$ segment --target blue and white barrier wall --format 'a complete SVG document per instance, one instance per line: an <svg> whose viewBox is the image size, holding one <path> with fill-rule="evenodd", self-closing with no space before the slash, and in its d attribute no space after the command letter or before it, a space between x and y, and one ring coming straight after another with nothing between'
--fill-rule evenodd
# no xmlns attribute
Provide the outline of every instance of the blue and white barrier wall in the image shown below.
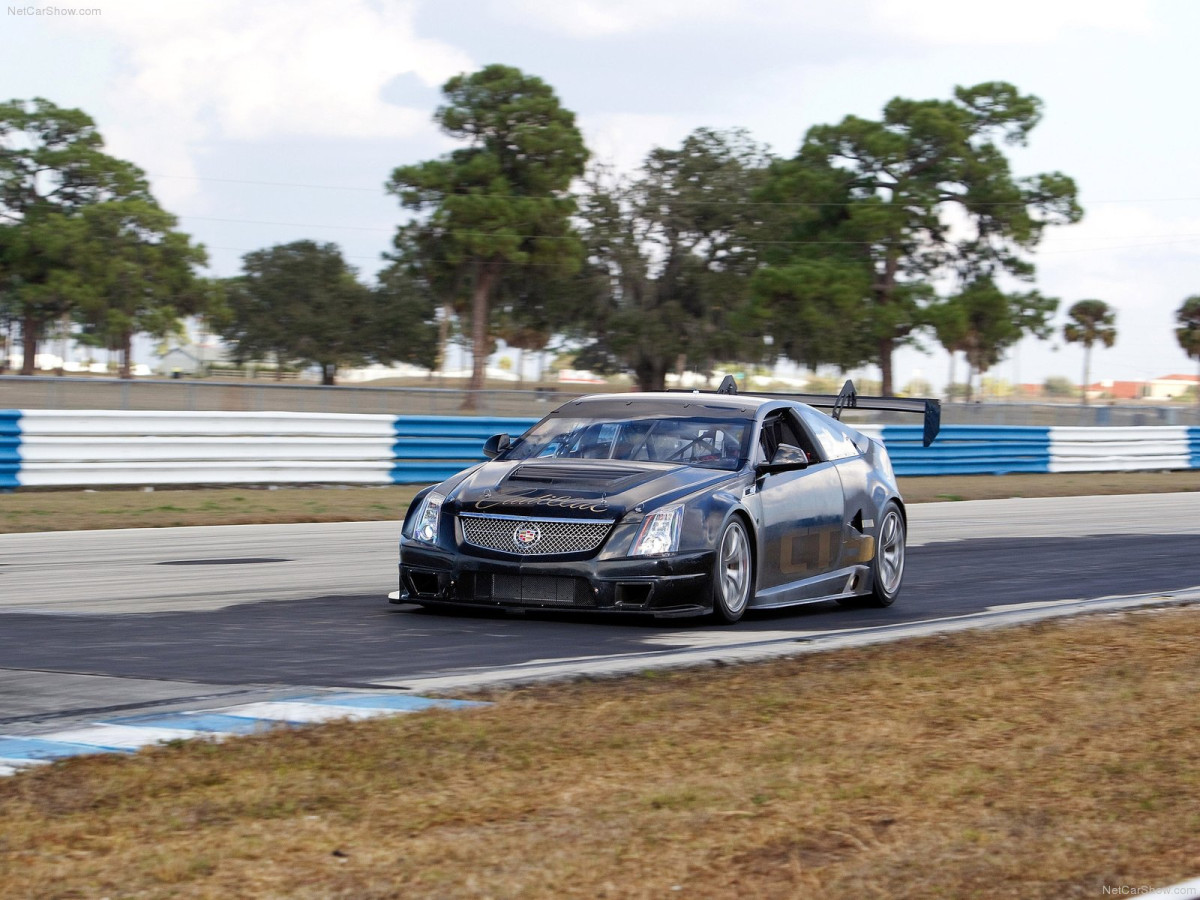
<svg viewBox="0 0 1200 900"><path fill-rule="evenodd" d="M500 433L521 434L539 420L535 418L494 418L439 416L400 416L394 418L395 440L393 447L394 465L392 471L392 484L432 483L444 480L469 465L483 460L482 446L488 437Z"/></svg>
<svg viewBox="0 0 1200 900"><path fill-rule="evenodd" d="M0 490L18 487L17 475L20 468L20 425L21 412L14 410L0 410Z"/></svg>
<svg viewBox="0 0 1200 900"><path fill-rule="evenodd" d="M1133 427L1056 427L1051 429L1051 472L1088 472L1156 469L1171 470L1200 468L1200 427L1156 427L1148 429ZM1151 436L1144 435L1145 430L1153 432Z"/></svg>
<svg viewBox="0 0 1200 900"><path fill-rule="evenodd" d="M921 426L855 426L883 440L898 476L925 476L962 474L1047 473L1200 469L1200 427L1016 427L956 425L944 426L932 446L923 447Z"/></svg>
<svg viewBox="0 0 1200 900"><path fill-rule="evenodd" d="M197 484L388 484L436 482L482 459L481 446L488 436L503 431L523 433L536 419L440 417L274 412L185 412L63 410L0 410L0 488Z"/></svg>
<svg viewBox="0 0 1200 900"><path fill-rule="evenodd" d="M16 483L22 487L108 485L232 484L243 483L388 483L392 464L393 417L273 413L27 410L19 417Z"/></svg>
<svg viewBox="0 0 1200 900"><path fill-rule="evenodd" d="M523 433L535 419L264 412L249 413L56 410L0 410L0 488L196 484L416 484L437 482L482 459L482 443L494 433ZM931 447L922 447L920 426L855 426L885 442L898 475L1002 474L1017 472L1085 472L1200 469L1200 427L1043 427L945 426Z"/></svg>
<svg viewBox="0 0 1200 900"><path fill-rule="evenodd" d="M943 426L936 440L928 447L923 447L923 427L918 425L855 426L864 432L881 439L888 450L896 473L901 476L971 474L1041 473L1051 471L1051 427Z"/></svg>

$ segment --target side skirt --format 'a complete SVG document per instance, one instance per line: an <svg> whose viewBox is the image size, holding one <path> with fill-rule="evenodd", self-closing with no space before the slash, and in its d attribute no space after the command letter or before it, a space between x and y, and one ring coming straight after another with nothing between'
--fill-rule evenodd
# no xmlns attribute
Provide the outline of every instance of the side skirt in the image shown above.
<svg viewBox="0 0 1200 900"><path fill-rule="evenodd" d="M750 600L749 609L770 609L829 600L841 599L864 595L870 591L870 567L866 565L854 565L833 572L759 592Z"/></svg>

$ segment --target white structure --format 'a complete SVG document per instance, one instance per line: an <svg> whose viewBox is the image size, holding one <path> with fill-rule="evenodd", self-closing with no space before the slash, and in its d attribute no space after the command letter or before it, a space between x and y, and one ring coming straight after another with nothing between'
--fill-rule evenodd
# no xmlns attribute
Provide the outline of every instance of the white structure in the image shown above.
<svg viewBox="0 0 1200 900"><path fill-rule="evenodd" d="M156 374L169 376L178 371L181 375L196 376L206 374L211 363L227 361L224 350L214 346L189 344L183 347L175 347L160 358L155 367Z"/></svg>
<svg viewBox="0 0 1200 900"><path fill-rule="evenodd" d="M1200 375L1171 374L1149 382L1147 395L1148 399L1162 400L1182 398L1190 388L1200 389Z"/></svg>

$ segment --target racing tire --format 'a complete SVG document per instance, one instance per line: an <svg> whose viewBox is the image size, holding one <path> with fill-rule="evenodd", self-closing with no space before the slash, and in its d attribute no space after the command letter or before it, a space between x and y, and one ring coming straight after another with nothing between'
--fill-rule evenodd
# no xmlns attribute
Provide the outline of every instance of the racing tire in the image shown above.
<svg viewBox="0 0 1200 900"><path fill-rule="evenodd" d="M879 527L874 557L872 561L872 592L863 598L863 605L873 607L887 607L892 605L899 594L904 572L906 544L906 522L896 501L889 501L884 509Z"/></svg>
<svg viewBox="0 0 1200 900"><path fill-rule="evenodd" d="M735 517L725 525L718 543L712 583L712 603L714 620L722 624L733 624L742 618L752 596L754 576L753 569L753 555L746 527L740 519Z"/></svg>

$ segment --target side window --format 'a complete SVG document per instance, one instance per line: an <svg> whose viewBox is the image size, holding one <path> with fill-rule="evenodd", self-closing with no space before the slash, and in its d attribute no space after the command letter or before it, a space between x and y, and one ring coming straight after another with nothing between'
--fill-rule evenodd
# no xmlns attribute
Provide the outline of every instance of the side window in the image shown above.
<svg viewBox="0 0 1200 900"><path fill-rule="evenodd" d="M764 419L759 439L761 457L764 462L770 461L781 440L780 433L781 414L773 414Z"/></svg>
<svg viewBox="0 0 1200 900"><path fill-rule="evenodd" d="M815 437L824 458L832 460L851 458L860 455L860 450L839 423L813 410L801 409L800 415L804 423Z"/></svg>
<svg viewBox="0 0 1200 900"><path fill-rule="evenodd" d="M853 444L859 455L864 454L868 452L871 440L861 433L837 422L838 429L844 433L849 441Z"/></svg>
<svg viewBox="0 0 1200 900"><path fill-rule="evenodd" d="M789 411L780 411L771 414L765 419L760 437L760 446L764 460L770 461L780 444L788 444L799 448L806 453L810 462L818 462L822 457L800 424Z"/></svg>

